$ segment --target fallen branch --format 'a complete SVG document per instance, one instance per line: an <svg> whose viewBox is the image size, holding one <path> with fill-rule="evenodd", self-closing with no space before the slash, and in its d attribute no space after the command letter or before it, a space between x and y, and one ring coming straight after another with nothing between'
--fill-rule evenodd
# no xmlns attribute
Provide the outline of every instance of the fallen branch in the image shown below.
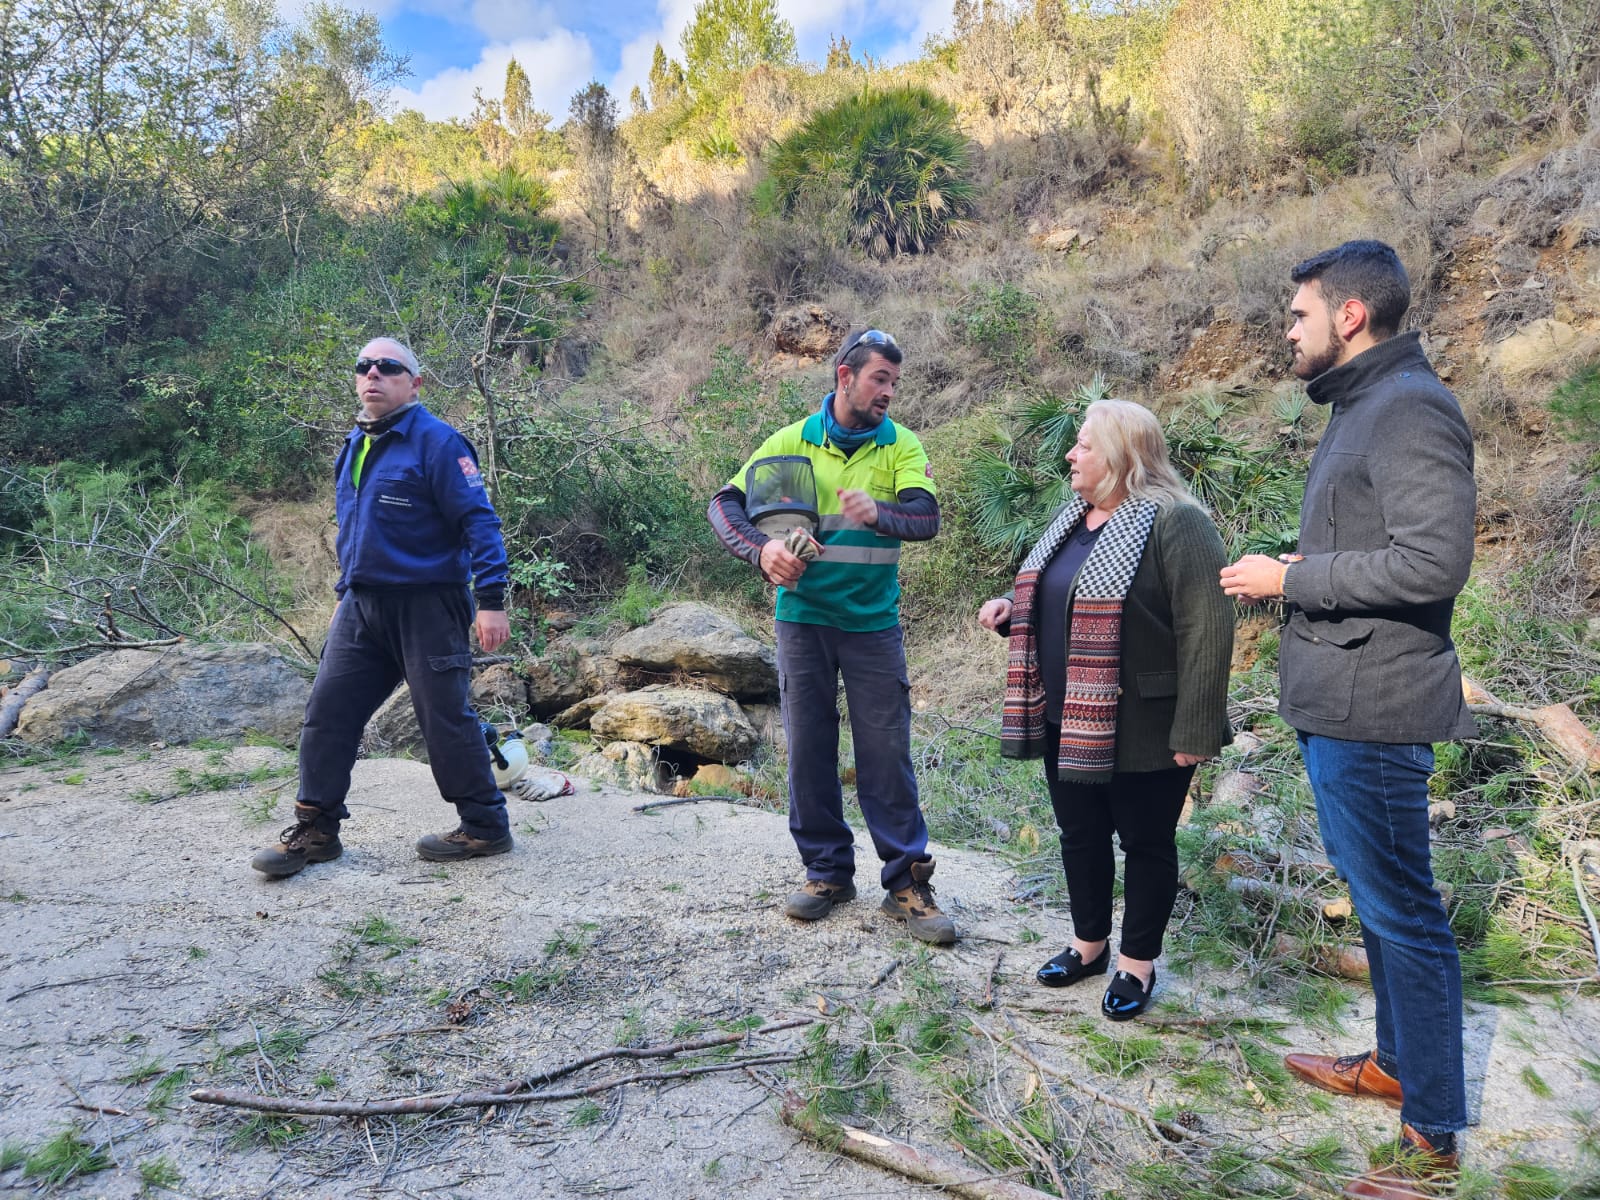
<svg viewBox="0 0 1600 1200"><path fill-rule="evenodd" d="M918 1182L935 1186L943 1193L972 1200L1050 1200L1047 1194L1001 1176L973 1173L972 1167L933 1152L846 1126L838 1126L808 1116L800 1098L791 1094L785 1098L780 1111L783 1122L813 1142L879 1168Z"/></svg>
<svg viewBox="0 0 1600 1200"><path fill-rule="evenodd" d="M747 797L735 795L703 795L697 796L680 797L645 803L631 808L635 812L647 812L655 809L706 802L723 802L758 808L762 806Z"/></svg>
<svg viewBox="0 0 1600 1200"><path fill-rule="evenodd" d="M10 1002L35 992L101 981L138 975L140 973L127 971L119 971L97 975L31 985L7 996L5 1001Z"/></svg>
<svg viewBox="0 0 1600 1200"><path fill-rule="evenodd" d="M18 723L22 709L29 698L45 688L50 674L48 667L40 666L32 670L13 688L9 690L3 703L0 703L0 739L9 736Z"/></svg>
<svg viewBox="0 0 1600 1200"><path fill-rule="evenodd" d="M1574 766L1593 772L1600 772L1600 739L1584 725L1568 705L1561 703L1535 708L1503 703L1474 682L1464 679L1463 686L1471 713L1531 724L1560 755Z"/></svg>
<svg viewBox="0 0 1600 1200"><path fill-rule="evenodd" d="M985 1009L992 1009L995 1001L994 991L997 973L1003 961L1004 951L1000 951L996 956L987 974L985 988L978 1007Z"/></svg>
<svg viewBox="0 0 1600 1200"><path fill-rule="evenodd" d="M1320 1177L1278 1156L1252 1154L1241 1146L1191 1130L1175 1122L1158 1118L1146 1108L1121 1099L1076 1078L1064 1069L1045 1062L1030 1050L1020 1032L1007 1016L1013 1037L1003 1043L1014 1053L1040 1073L1059 1080L1103 1104L1136 1117L1166 1140L1175 1142L1186 1141L1206 1149L1244 1154L1253 1161L1299 1180L1311 1190L1328 1196L1341 1196L1341 1192ZM997 1044L1003 1044L999 1036L974 1021L968 1021L974 1029Z"/></svg>
<svg viewBox="0 0 1600 1200"><path fill-rule="evenodd" d="M618 1047L595 1053L551 1069L483 1091L429 1095L377 1101L304 1101L228 1090L200 1089L190 1094L198 1102L301 1115L332 1116L361 1116L394 1113L432 1113L455 1107L482 1107L498 1103L524 1103L575 1098L634 1082L651 1082L709 1072L707 1068L697 1067L672 1072L614 1077L572 1092L541 1092L536 1089L606 1060L662 1058L735 1044L748 1038L813 1024L814 1018L804 1017L769 1024L753 1030L738 1031L682 1042L643 1047ZM757 1063L789 1061L792 1056L770 1056L758 1059L748 1058L714 1067L718 1070Z"/></svg>
<svg viewBox="0 0 1600 1200"><path fill-rule="evenodd" d="M1370 967L1365 949L1361 947L1339 946L1311 943L1288 934L1279 933L1274 943L1274 950L1280 956L1304 962L1325 974L1347 979L1365 981L1370 979Z"/></svg>
<svg viewBox="0 0 1600 1200"><path fill-rule="evenodd" d="M1597 976L1600 976L1600 925L1588 900L1586 887L1580 870L1582 855L1571 852L1570 859L1574 889L1580 906L1587 921L1592 943L1597 959Z"/></svg>
<svg viewBox="0 0 1600 1200"><path fill-rule="evenodd" d="M774 1054L684 1068L674 1071L647 1072L614 1076L583 1087L546 1091L486 1091L374 1101L310 1101L223 1089L198 1089L190 1093L190 1099L196 1102L299 1116L367 1116L438 1113L449 1109L560 1101L584 1098L631 1084L670 1081L755 1066L794 1062L798 1054Z"/></svg>

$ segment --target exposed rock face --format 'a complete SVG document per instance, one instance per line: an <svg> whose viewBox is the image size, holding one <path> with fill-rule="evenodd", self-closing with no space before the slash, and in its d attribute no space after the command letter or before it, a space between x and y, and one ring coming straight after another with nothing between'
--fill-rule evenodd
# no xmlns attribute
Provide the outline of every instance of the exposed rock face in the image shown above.
<svg viewBox="0 0 1600 1200"><path fill-rule="evenodd" d="M428 761L427 751L415 713L408 685L402 684L374 714L363 733L362 746L369 757L413 757L424 762ZM473 678L470 693L470 701L475 710L496 709L507 710L519 718L527 713L527 692L522 680L508 664L495 664Z"/></svg>
<svg viewBox="0 0 1600 1200"><path fill-rule="evenodd" d="M426 750L407 685L402 684L374 714L363 733L362 748L366 755L372 757L413 757L423 761L427 760Z"/></svg>
<svg viewBox="0 0 1600 1200"><path fill-rule="evenodd" d="M1563 363L1593 354L1600 345L1600 334L1588 329L1579 329L1561 321L1546 317L1534 320L1481 354L1504 374L1510 376L1530 374L1558 367Z"/></svg>
<svg viewBox="0 0 1600 1200"><path fill-rule="evenodd" d="M474 678L471 691L473 705L479 709L493 708L504 711L514 720L521 720L528 712L528 687L509 663L493 664L484 669Z"/></svg>
<svg viewBox="0 0 1600 1200"><path fill-rule="evenodd" d="M543 655L521 664L522 673L526 678L530 706L536 717L550 717L596 694L611 688L616 666L603 644L595 639L568 636L552 640Z"/></svg>
<svg viewBox="0 0 1600 1200"><path fill-rule="evenodd" d="M739 699L762 700L778 694L778 680L774 649L747 634L728 617L707 605L689 602L672 605L661 610L651 622L620 637L611 648L611 656L624 668L666 675L686 675Z"/></svg>
<svg viewBox="0 0 1600 1200"><path fill-rule="evenodd" d="M770 331L775 347L782 352L813 358L827 358L835 353L849 330L849 325L844 319L826 309L813 305L787 309L775 316Z"/></svg>
<svg viewBox="0 0 1600 1200"><path fill-rule="evenodd" d="M570 773L588 780L591 784L615 787L626 790L653 791L657 789L658 774L654 751L648 746L628 740L608 744L598 751L581 758L571 769Z"/></svg>
<svg viewBox="0 0 1600 1200"><path fill-rule="evenodd" d="M181 745L206 738L233 739L252 731L289 744L298 736L311 680L272 645L181 643L157 650L119 650L100 655L53 675L48 688L30 700L23 711L16 736L33 744L51 744L79 734L98 745L134 745L158 741Z"/></svg>
<svg viewBox="0 0 1600 1200"><path fill-rule="evenodd" d="M787 741L782 719L781 707L776 703L741 704L742 710L746 718L757 732L758 738L786 754L787 750Z"/></svg>
<svg viewBox="0 0 1600 1200"><path fill-rule="evenodd" d="M590 727L601 738L683 748L703 758L726 762L738 762L750 756L757 743L757 734L735 702L723 695L699 689L658 685L614 697L591 718Z"/></svg>

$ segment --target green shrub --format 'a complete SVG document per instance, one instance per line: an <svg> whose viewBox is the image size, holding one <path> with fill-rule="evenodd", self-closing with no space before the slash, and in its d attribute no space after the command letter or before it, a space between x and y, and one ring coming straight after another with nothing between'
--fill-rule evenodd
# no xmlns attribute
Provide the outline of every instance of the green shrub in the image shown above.
<svg viewBox="0 0 1600 1200"><path fill-rule="evenodd" d="M961 310L960 320L967 339L992 362L1012 372L1021 371L1034 358L1037 338L1048 331L1048 319L1037 296L1010 283L978 288Z"/></svg>
<svg viewBox="0 0 1600 1200"><path fill-rule="evenodd" d="M805 124L778 144L770 162L777 202L789 216L802 206L813 207L833 223L844 240L879 257L927 251L942 235L964 233L976 196L970 181L967 142L957 128L954 108L920 88L906 87L880 92L865 92L814 114Z"/></svg>
<svg viewBox="0 0 1600 1200"><path fill-rule="evenodd" d="M22 475L37 487L37 513L28 525L0 531L11 539L12 555L0 558L0 570L10 585L0 593L0 621L12 643L62 658L80 658L107 640L159 640L176 637L285 641L292 652L311 658L311 647L296 641L278 614L290 609L294 596L217 484L145 484L124 473L68 463L49 470L35 468Z"/></svg>
<svg viewBox="0 0 1600 1200"><path fill-rule="evenodd" d="M1566 380L1556 388L1550 401L1550 408L1562 421L1569 436L1578 441L1600 443L1600 359L1582 365Z"/></svg>

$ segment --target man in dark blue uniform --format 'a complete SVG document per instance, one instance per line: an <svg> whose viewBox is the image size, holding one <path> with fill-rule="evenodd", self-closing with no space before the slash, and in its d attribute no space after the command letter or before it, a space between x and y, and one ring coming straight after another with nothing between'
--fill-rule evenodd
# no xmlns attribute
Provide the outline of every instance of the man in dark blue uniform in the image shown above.
<svg viewBox="0 0 1600 1200"><path fill-rule="evenodd" d="M492 776L488 751L469 703L472 627L485 653L498 649L510 636L504 601L509 572L499 524L468 440L419 404L419 365L409 347L383 337L366 344L354 366L360 410L335 463L339 597L307 708L299 752L300 784L293 825L251 861L255 870L279 878L340 856L339 823L349 816L345 801L362 731L372 715L403 679L408 684L438 789L459 813L458 829L418 840L418 856L431 861L452 861L507 852L512 848L505 801Z"/></svg>

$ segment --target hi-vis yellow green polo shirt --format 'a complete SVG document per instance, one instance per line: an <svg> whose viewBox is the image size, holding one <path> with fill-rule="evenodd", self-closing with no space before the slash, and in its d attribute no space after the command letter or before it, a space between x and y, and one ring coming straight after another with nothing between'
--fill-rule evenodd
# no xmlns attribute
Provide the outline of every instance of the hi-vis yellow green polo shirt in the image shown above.
<svg viewBox="0 0 1600 1200"><path fill-rule="evenodd" d="M813 463L820 519L817 537L824 547L820 559L810 562L795 587L779 587L775 615L779 621L826 625L852 632L873 632L898 624L900 541L843 517L837 491L856 488L883 502L895 503L899 492L916 487L936 496L927 456L917 436L885 417L874 440L858 448L849 458L825 439L820 412L774 433L756 451L729 484L748 495L746 472L755 460L781 455L803 455Z"/></svg>

